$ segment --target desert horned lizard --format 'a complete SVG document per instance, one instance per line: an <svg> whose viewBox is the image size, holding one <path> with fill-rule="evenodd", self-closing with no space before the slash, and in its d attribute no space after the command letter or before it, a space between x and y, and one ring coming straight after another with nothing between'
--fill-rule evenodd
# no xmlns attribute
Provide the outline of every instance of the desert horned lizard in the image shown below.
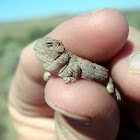
<svg viewBox="0 0 140 140"><path fill-rule="evenodd" d="M114 87L112 78L109 75L109 70L102 66L97 64L90 61L77 56L71 53L65 49L63 44L61 41L48 37L45 38L39 39L36 43L34 47L35 52L38 59L41 63L46 71L44 74L44 80L47 81L48 81L52 74L53 75L57 75L61 77L63 77L64 82L67 83L73 82L77 80L78 77L81 77L88 80L93 81L97 81L102 83L107 86L106 87L106 88L109 93L114 93L115 90L115 92L118 100L122 99L119 93L115 87Z"/></svg>

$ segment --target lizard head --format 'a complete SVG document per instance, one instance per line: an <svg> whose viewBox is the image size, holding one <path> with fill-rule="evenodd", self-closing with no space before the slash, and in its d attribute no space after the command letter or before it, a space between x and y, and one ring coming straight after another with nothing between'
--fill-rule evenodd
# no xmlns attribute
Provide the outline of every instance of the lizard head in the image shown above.
<svg viewBox="0 0 140 140"><path fill-rule="evenodd" d="M36 53L36 55L40 62L46 65L49 65L60 56L61 56L61 55L65 50L64 46L61 41L48 37L40 39L39 39L34 46L34 49Z"/></svg>
<svg viewBox="0 0 140 140"><path fill-rule="evenodd" d="M36 52L37 53L47 53L51 51L52 52L56 52L61 53L65 51L65 49L63 43L61 41L48 37L40 39L36 42L36 43L34 47L34 49Z"/></svg>

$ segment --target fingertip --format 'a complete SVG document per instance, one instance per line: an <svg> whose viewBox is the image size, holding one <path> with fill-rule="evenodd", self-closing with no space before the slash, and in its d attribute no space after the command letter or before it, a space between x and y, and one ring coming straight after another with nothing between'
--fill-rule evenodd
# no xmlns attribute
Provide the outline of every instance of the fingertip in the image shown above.
<svg viewBox="0 0 140 140"><path fill-rule="evenodd" d="M127 43L125 44L123 48L111 61L110 65L112 68L111 74L114 81L117 84L118 88L122 94L125 99L134 100L132 101L140 103L140 93L139 95L140 87L139 85L140 81L140 62L139 64L140 57L139 53L140 49L140 39L139 41L140 36L140 32L133 28L130 28L130 32L129 34Z"/></svg>

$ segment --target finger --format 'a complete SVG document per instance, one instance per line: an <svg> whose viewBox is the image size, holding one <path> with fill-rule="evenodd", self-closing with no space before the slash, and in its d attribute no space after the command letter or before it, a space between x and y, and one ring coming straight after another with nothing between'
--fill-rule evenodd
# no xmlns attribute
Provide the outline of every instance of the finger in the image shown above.
<svg viewBox="0 0 140 140"><path fill-rule="evenodd" d="M116 82L121 93L123 94L125 101L129 107L128 107L131 111L137 123L140 129L140 122L139 124L140 118L139 108L140 100L140 85L139 87L140 79L140 39L139 41L140 36L140 32L139 32L135 29L130 27L130 31L129 33L128 40L124 47L113 60L111 64L112 66L112 75L115 82Z"/></svg>
<svg viewBox="0 0 140 140"><path fill-rule="evenodd" d="M97 11L88 15L84 15L76 17L70 20L65 22L59 26L52 32L48 35L47 35L62 41L66 49L72 53L95 62L105 62L111 58L117 53L119 52L122 47L125 43L128 35L128 26L127 22L125 18L120 11L119 11L115 9L100 9L102 10L97 10Z"/></svg>
<svg viewBox="0 0 140 140"><path fill-rule="evenodd" d="M45 83L43 80L42 76L44 72L43 68L42 67L36 58L34 53L33 46L36 43L34 42L30 44L22 51L22 52L18 66L9 94L9 103L8 107L11 117L13 121L14 127L16 131L17 137L20 139L49 139L55 132L54 121L52 117L53 117L54 112L46 103L44 99L44 91Z"/></svg>
<svg viewBox="0 0 140 140"><path fill-rule="evenodd" d="M139 90L140 90L139 83L139 61L140 43L139 36L140 38L140 33L134 29L132 28L130 28L130 30L128 40L124 47L123 48L118 54L112 61L111 66L112 64L112 74L113 78L118 85L121 90L127 97L132 99L133 100L138 102L140 101L140 97Z"/></svg>
<svg viewBox="0 0 140 140"><path fill-rule="evenodd" d="M122 14L118 11L113 9L104 9L88 15L77 17L64 23L59 26L52 32L47 36L55 38L61 40L64 44L65 48L75 54L91 60L95 62L104 62L112 58L116 53L120 51L126 41L128 33L128 26L126 20ZM104 86L94 82L90 82L86 80L79 80L74 83L69 84L65 84L61 78L55 77L48 81L45 91L46 102L54 109L70 117L83 122L92 122L90 123L96 122L93 127L95 129L96 127L97 136L99 133L103 134L102 137L107 136L111 133L111 137L115 137L117 133L119 125L119 113L118 108L116 103L113 99L107 92ZM114 20L108 20L112 18ZM122 29L124 32L122 33Z"/></svg>
<svg viewBox="0 0 140 140"><path fill-rule="evenodd" d="M53 116L53 110L48 106L47 106L45 101L44 100L44 89L45 83L41 75L42 75L44 71L42 67L39 63L35 56L35 54L33 50L33 46L35 43L33 42L25 48L22 52L16 73L10 90L9 97L9 103L17 110L21 113L25 115L32 116Z"/></svg>

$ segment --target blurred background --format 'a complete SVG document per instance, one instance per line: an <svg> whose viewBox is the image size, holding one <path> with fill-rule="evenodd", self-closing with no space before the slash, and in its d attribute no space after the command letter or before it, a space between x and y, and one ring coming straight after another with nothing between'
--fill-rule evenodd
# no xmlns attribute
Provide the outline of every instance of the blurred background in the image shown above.
<svg viewBox="0 0 140 140"><path fill-rule="evenodd" d="M84 1L78 0L73 0L69 1L63 0L58 1L52 0L23 0L25 1L19 0L0 0L0 119L0 140L16 140L16 138L14 130L8 114L7 105L7 97L10 85L14 75L18 62L20 54L23 48L29 43L38 38L40 38L49 33L54 28L61 23L77 15L89 13L100 8L110 7L111 8L116 8L122 11L126 17L130 26L132 26L139 30L140 30L140 0L119 0L115 1L109 0L100 0L102 1L88 0ZM124 131L118 139L122 139L125 134L127 135L131 130L131 134L127 140L131 139L136 140L138 139L138 133L137 128L131 129L127 131Z"/></svg>

